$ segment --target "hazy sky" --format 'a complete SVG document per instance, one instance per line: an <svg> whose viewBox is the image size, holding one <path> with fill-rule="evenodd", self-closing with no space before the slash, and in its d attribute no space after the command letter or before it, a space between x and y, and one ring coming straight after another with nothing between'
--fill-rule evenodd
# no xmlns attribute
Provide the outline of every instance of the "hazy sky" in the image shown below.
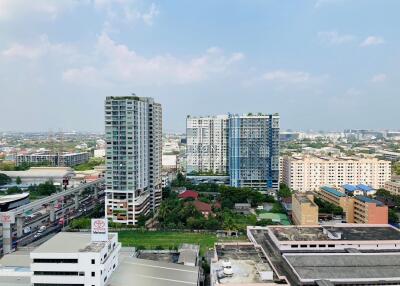
<svg viewBox="0 0 400 286"><path fill-rule="evenodd" d="M116 0L34 0L0 0L0 130L36 131L63 130L103 131L103 103L106 96L128 95L133 92L140 96L151 96L163 104L164 131L184 131L186 114L205 115L232 112L237 113L252 112L281 113L281 128L339 130L346 128L387 128L400 129L400 0L237 0L166 1Z"/></svg>

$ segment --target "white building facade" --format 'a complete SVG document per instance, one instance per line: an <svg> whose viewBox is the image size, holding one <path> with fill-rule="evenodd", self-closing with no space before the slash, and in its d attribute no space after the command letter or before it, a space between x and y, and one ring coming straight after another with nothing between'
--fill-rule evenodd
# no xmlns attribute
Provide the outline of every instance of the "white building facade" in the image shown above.
<svg viewBox="0 0 400 286"><path fill-rule="evenodd" d="M162 114L161 105L157 103L151 98L130 96L126 97L107 97L105 104L106 161L106 194L106 216L116 222L134 225L140 215L146 215L151 211L155 211L161 203L162 189L161 172L162 140Z"/></svg>
<svg viewBox="0 0 400 286"><path fill-rule="evenodd" d="M121 245L118 241L118 233L109 233L109 241L99 242L92 242L90 233L72 233L67 232L60 233L31 252L30 256L32 260L31 269L32 273L31 280L32 285L58 285L105 286L112 273L118 267L118 256Z"/></svg>
<svg viewBox="0 0 400 286"><path fill-rule="evenodd" d="M285 156L283 159L283 182L289 187L294 190L303 192L308 191L317 190L322 186L327 185L335 187L340 187L345 184L357 185L358 184L364 184L372 187L376 189L384 187L385 183L391 179L391 162L374 158L344 157L327 157L309 156Z"/></svg>
<svg viewBox="0 0 400 286"><path fill-rule="evenodd" d="M186 120L187 147L187 173L197 172L204 173L211 172L217 174L226 174L228 166L228 131L227 127L228 117L227 115L216 115L218 116L198 117L194 117L188 116Z"/></svg>

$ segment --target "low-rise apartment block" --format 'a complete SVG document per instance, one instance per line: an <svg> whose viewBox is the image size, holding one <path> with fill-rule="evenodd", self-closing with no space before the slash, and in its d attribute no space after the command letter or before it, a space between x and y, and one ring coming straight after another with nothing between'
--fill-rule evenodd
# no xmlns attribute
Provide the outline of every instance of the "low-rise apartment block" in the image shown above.
<svg viewBox="0 0 400 286"><path fill-rule="evenodd" d="M89 159L89 152L69 153L56 154L48 152L39 152L41 153L25 154L18 154L16 157L16 165L18 166L25 163L28 164L45 164L49 166L56 167L61 167L65 166L70 167L81 164L86 163Z"/></svg>
<svg viewBox="0 0 400 286"><path fill-rule="evenodd" d="M292 195L292 216L293 222L297 225L318 225L318 205L314 201L314 195L311 193L297 193Z"/></svg>
<svg viewBox="0 0 400 286"><path fill-rule="evenodd" d="M319 198L342 208L345 214L346 222L350 223L367 224L388 224L388 207L381 202L377 200L361 195L352 196L348 196L344 193L334 188L326 186L322 186L316 193Z"/></svg>
<svg viewBox="0 0 400 286"><path fill-rule="evenodd" d="M355 185L362 184L370 186L375 189L383 188L385 183L391 179L391 162L374 158L348 157L326 157L305 155L307 156L285 156L283 159L283 182L293 190L302 192L309 191L316 191L322 186L327 185L339 187L345 184L350 184Z"/></svg>
<svg viewBox="0 0 400 286"><path fill-rule="evenodd" d="M389 181L385 183L384 189L388 191L393 195L395 195L400 196L400 181Z"/></svg>

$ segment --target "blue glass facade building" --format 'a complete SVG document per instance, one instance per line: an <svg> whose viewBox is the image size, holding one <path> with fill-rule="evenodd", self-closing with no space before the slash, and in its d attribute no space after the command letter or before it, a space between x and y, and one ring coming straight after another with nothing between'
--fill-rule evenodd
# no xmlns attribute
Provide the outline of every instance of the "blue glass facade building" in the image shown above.
<svg viewBox="0 0 400 286"><path fill-rule="evenodd" d="M248 187L267 190L279 190L279 114L261 115L236 115L230 114L228 121L228 155L230 182L231 186L238 187Z"/></svg>

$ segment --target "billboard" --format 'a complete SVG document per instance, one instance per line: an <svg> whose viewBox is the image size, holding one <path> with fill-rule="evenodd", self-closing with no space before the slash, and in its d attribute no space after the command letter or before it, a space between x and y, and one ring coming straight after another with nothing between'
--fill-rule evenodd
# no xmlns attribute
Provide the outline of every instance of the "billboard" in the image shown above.
<svg viewBox="0 0 400 286"><path fill-rule="evenodd" d="M108 223L107 219L92 219L91 222L91 240L94 242L108 241Z"/></svg>
<svg viewBox="0 0 400 286"><path fill-rule="evenodd" d="M15 215L13 213L5 212L0 212L0 223L5 224L11 224L15 223Z"/></svg>

